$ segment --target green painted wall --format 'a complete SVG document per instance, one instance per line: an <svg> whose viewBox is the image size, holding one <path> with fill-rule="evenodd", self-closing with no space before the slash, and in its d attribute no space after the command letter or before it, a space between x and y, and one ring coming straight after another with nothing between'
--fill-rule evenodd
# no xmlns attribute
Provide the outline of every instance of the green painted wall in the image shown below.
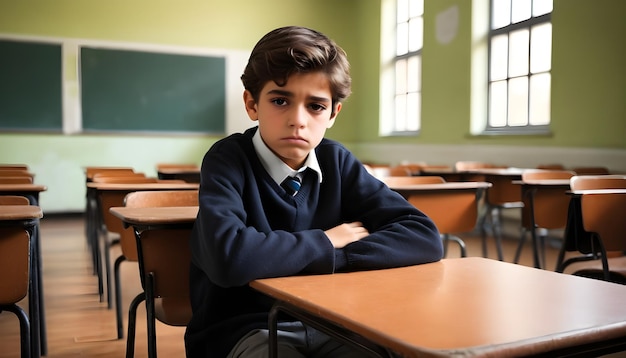
<svg viewBox="0 0 626 358"><path fill-rule="evenodd" d="M380 0L183 0L118 0L96 1L68 0L0 0L0 34L72 39L79 39L249 51L260 36L275 27L293 24L315 27L333 38L347 51L352 66L353 93L328 136L355 147L370 144L413 144L458 145L626 149L626 44L621 37L626 34L625 1L611 0L554 0L552 136L473 137L469 135L472 44L471 46L472 2L465 0L426 0L425 33L423 56L423 131L418 137L378 138L380 42ZM49 185L49 190L42 194L42 205L49 210L81 210L84 204L84 179L81 168L91 165L129 165L152 176L156 162L174 161L199 163L203 154L218 137L151 137L136 135L67 135L0 133L0 162L24 162L37 174L36 181ZM450 44L440 45L433 36L436 14L452 6L459 6L459 33ZM65 74L65 80L76 80L75 70ZM75 66L75 59L67 58L68 67Z"/></svg>

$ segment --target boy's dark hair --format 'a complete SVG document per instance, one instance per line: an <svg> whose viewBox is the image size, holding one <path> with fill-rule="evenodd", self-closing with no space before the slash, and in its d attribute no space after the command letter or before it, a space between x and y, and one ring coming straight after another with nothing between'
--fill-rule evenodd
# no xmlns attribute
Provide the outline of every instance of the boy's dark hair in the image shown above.
<svg viewBox="0 0 626 358"><path fill-rule="evenodd" d="M280 86L284 86L291 74L315 72L320 71L326 74L330 83L333 103L333 107L338 102L342 102L351 94L351 80L349 72L349 64L345 51L332 40L320 32L308 28L295 26L289 26L273 30L261 38L253 49L241 79L246 90L250 91L254 99L258 101L261 89L269 81L273 81Z"/></svg>

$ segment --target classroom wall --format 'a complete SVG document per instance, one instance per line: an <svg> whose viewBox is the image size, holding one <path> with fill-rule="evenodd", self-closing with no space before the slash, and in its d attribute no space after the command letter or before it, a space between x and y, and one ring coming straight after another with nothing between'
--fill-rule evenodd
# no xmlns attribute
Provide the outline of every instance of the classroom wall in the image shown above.
<svg viewBox="0 0 626 358"><path fill-rule="evenodd" d="M626 33L626 24L621 17L626 9L626 2L610 0L554 0L552 131L550 136L470 136L471 105L471 70L474 48L472 42L472 7L478 0L426 0L425 31L423 58L423 95L422 132L417 137L383 138L378 137L381 0L235 0L227 1L187 0L183 2L135 0L86 1L72 0L1 0L0 5L0 35L49 38L66 42L87 41L173 47L247 53L262 34L276 27L295 24L317 28L336 40L347 52L352 66L353 92L328 136L344 142L361 160L379 162L421 161L450 164L457 160L486 160L523 167L549 162L558 162L567 165L605 165L614 170L626 172L626 91L625 44L618 35ZM35 181L50 188L40 196L44 212L82 211L84 207L84 179L82 167L95 165L116 165L131 166L150 175L156 175L154 167L157 162L200 162L203 154L220 137L210 136L151 136L124 134L90 135L80 134L0 133L0 162L19 162L28 164L36 174ZM448 44L439 44L432 35L437 14L455 5L460 10L458 35ZM242 108L237 106L238 98L229 98L228 114L231 131L246 127L248 123ZM66 57L64 81L76 84L75 58Z"/></svg>

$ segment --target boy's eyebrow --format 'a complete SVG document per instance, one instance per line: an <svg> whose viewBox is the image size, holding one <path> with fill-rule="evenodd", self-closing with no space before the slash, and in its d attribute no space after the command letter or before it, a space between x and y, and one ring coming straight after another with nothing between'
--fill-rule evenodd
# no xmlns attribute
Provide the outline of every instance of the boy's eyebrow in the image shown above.
<svg viewBox="0 0 626 358"><path fill-rule="evenodd" d="M293 93L289 91L278 89L272 89L267 92L267 94L280 95L280 96L289 97L293 97ZM331 102L331 99L327 98L328 97L309 96L308 98L311 100L318 102Z"/></svg>

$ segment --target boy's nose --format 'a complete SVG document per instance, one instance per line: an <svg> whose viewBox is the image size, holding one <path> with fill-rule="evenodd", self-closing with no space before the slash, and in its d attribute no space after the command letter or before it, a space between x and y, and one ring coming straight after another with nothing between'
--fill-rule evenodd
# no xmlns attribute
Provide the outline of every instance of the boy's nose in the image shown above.
<svg viewBox="0 0 626 358"><path fill-rule="evenodd" d="M289 125L292 126L298 127L300 128L305 126L307 121L308 113L305 107L296 106L294 109L290 114L289 119Z"/></svg>

